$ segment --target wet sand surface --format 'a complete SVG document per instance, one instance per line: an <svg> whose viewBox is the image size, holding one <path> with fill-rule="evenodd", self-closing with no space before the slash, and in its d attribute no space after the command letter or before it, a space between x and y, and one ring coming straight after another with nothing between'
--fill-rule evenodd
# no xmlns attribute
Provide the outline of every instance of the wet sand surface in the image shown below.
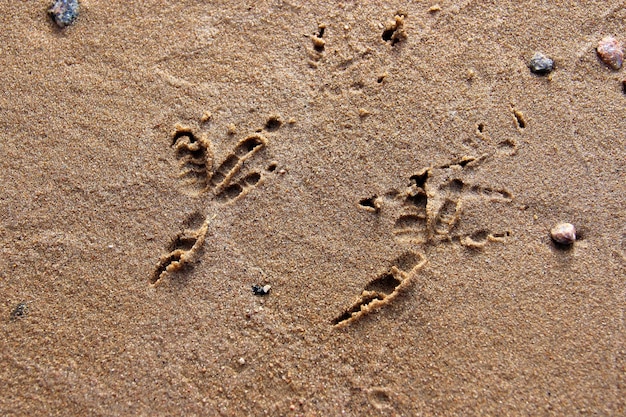
<svg viewBox="0 0 626 417"><path fill-rule="evenodd" d="M626 336L624 318L626 294L625 70L611 70L596 55L598 40L610 35L626 43L626 5L619 1L568 2L470 1L353 3L281 1L254 2L132 1L123 4L83 0L77 22L61 30L47 14L47 1L15 2L2 17L0 124L0 415L403 415L619 415L626 411ZM569 248L551 242L549 229L561 221L575 224L579 237ZM544 76L532 74L527 65L537 51L554 60L554 71Z"/></svg>

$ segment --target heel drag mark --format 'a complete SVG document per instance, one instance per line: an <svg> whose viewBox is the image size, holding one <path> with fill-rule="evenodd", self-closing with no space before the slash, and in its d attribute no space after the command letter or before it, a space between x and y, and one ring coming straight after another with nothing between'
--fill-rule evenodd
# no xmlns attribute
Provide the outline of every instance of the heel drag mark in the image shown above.
<svg viewBox="0 0 626 417"><path fill-rule="evenodd" d="M208 219L204 221L198 230L185 230L176 236L168 247L169 253L161 257L156 269L150 280L151 284L155 286L160 284L164 279L174 272L178 271L186 265L194 263L197 259L205 240L206 235L209 223L212 219ZM199 217L196 213L193 217Z"/></svg>
<svg viewBox="0 0 626 417"><path fill-rule="evenodd" d="M408 286L418 270L422 268L426 262L424 255L416 252L411 251L405 253L394 261L389 269L368 283L354 304L337 317L331 323L337 327L343 327L359 319L365 315L378 310L392 301Z"/></svg>

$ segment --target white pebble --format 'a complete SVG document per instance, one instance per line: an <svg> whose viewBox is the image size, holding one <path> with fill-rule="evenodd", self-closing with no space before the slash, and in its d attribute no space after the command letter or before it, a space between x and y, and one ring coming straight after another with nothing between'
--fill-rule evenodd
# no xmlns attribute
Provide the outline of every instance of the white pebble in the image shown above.
<svg viewBox="0 0 626 417"><path fill-rule="evenodd" d="M574 226L570 223L561 223L554 226L551 230L551 236L554 241L558 243L566 245L570 245L574 243L576 239L576 230Z"/></svg>

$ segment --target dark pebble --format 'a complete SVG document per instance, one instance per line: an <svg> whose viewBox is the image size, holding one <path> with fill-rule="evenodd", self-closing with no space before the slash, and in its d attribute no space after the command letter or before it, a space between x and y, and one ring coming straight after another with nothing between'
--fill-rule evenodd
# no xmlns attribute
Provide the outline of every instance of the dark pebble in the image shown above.
<svg viewBox="0 0 626 417"><path fill-rule="evenodd" d="M13 310L10 315L11 321L21 318L25 317L28 313L28 308L26 304L27 303L22 302L17 305Z"/></svg>
<svg viewBox="0 0 626 417"><path fill-rule="evenodd" d="M546 75L553 71L554 67L554 61L541 53L537 52L531 59L529 63L529 67L531 71L535 74L542 75Z"/></svg>
<svg viewBox="0 0 626 417"><path fill-rule="evenodd" d="M61 28L68 26L74 23L78 16L79 12L79 4L78 0L56 0L50 9L49 13L54 20L57 25Z"/></svg>
<svg viewBox="0 0 626 417"><path fill-rule="evenodd" d="M261 296L269 294L271 287L270 285L260 286L262 285L252 285L252 291L254 295L261 295Z"/></svg>

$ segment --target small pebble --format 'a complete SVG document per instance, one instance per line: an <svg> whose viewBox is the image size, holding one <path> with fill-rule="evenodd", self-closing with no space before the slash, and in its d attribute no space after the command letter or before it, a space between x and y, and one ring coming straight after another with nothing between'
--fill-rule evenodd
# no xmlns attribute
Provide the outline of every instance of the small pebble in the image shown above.
<svg viewBox="0 0 626 417"><path fill-rule="evenodd" d="M244 366L246 362L244 358L242 357L241 357L238 359L238 363L243 366L243 364Z"/></svg>
<svg viewBox="0 0 626 417"><path fill-rule="evenodd" d="M252 291L254 295L261 295L261 296L269 294L269 293L271 289L271 285L260 286L255 284L256 285L252 285Z"/></svg>
<svg viewBox="0 0 626 417"><path fill-rule="evenodd" d="M52 17L57 25L61 28L68 26L73 24L77 18L79 13L79 4L78 0L56 0L52 6L49 10L49 13Z"/></svg>
<svg viewBox="0 0 626 417"><path fill-rule="evenodd" d="M441 6L438 4L434 4L436 5L431 6L428 10L429 13L433 13L438 12L442 10Z"/></svg>
<svg viewBox="0 0 626 417"><path fill-rule="evenodd" d="M570 223L560 223L553 227L550 232L552 239L556 242L560 244L566 245L570 245L574 243L576 239L576 231L574 226Z"/></svg>
<svg viewBox="0 0 626 417"><path fill-rule="evenodd" d="M598 57L609 67L614 70L618 70L622 67L624 55L623 47L622 47L621 43L614 38L609 36L604 38L598 43L597 52Z"/></svg>
<svg viewBox="0 0 626 417"><path fill-rule="evenodd" d="M208 122L212 117L212 115L210 112L206 111L207 112L204 112L200 119L201 122L204 123Z"/></svg>
<svg viewBox="0 0 626 417"><path fill-rule="evenodd" d="M315 37L311 37L314 49L314 50L320 53L324 51L325 47L325 40L314 36Z"/></svg>
<svg viewBox="0 0 626 417"><path fill-rule="evenodd" d="M10 315L10 319L13 321L24 317L28 314L28 308L26 303L22 302L21 302L14 308Z"/></svg>
<svg viewBox="0 0 626 417"><path fill-rule="evenodd" d="M536 52L529 62L529 67L532 73L540 75L546 75L553 71L554 67L554 61L546 56L539 52Z"/></svg>

